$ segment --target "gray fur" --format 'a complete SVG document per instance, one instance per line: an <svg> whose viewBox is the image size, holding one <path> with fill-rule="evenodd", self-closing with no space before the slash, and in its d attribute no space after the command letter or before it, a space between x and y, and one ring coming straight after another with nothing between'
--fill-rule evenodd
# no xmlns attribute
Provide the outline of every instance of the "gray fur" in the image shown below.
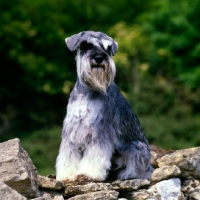
<svg viewBox="0 0 200 200"><path fill-rule="evenodd" d="M58 157L57 156L56 166L57 180L75 180L79 175L83 175L97 181L104 181L108 175L122 180L135 178L148 179L152 171L152 168L149 163L150 157L150 152L149 145L141 126L137 118L130 105L123 96L114 82L107 86L106 87L106 93L94 89L85 84L84 83L84 79L78 74L78 79L72 92L71 93L67 108L67 114L63 124L62 140ZM95 51L102 55L101 42L103 37L108 37L107 40L111 40L111 38L100 32L92 32L90 31L77 34L67 39L67 45L70 50L74 50L79 48L82 41L88 41L88 38L94 37L94 45ZM88 55L90 52L78 51L77 62L77 69L84 65L84 61L81 60L82 56L86 59L91 59ZM111 56L104 51L105 65L114 67L111 61ZM87 66L85 70L90 70L91 66ZM100 46L97 48L96 44L97 42ZM112 40L112 44L116 43ZM93 49L90 48L91 53ZM87 54L86 58L83 56Z"/></svg>
<svg viewBox="0 0 200 200"><path fill-rule="evenodd" d="M112 55L115 55L117 51L118 47L118 45L112 38L101 32L88 31L84 31L67 38L66 39L66 44L70 51L75 51L81 43L81 42L86 41L87 41L91 38L95 38L99 40L106 39L111 41L112 43L111 49L112 53Z"/></svg>

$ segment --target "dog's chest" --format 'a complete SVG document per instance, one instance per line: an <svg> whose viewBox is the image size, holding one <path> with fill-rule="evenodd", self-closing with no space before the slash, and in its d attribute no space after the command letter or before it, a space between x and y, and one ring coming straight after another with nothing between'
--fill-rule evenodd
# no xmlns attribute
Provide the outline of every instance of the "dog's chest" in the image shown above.
<svg viewBox="0 0 200 200"><path fill-rule="evenodd" d="M67 118L76 120L78 122L84 121L87 122L93 122L97 117L100 113L102 106L101 102L97 100L93 101L90 101L88 98L81 94L82 95L79 95L77 99L73 101L72 101L68 104L67 111Z"/></svg>
<svg viewBox="0 0 200 200"><path fill-rule="evenodd" d="M92 101L82 94L79 94L75 100L71 99L69 101L67 108L67 114L64 121L64 131L68 136L71 140L80 141L87 140L88 137L95 137L96 135L95 129L94 127L98 126L98 123L102 120L103 116L102 111L102 106L103 108L101 101L97 100Z"/></svg>

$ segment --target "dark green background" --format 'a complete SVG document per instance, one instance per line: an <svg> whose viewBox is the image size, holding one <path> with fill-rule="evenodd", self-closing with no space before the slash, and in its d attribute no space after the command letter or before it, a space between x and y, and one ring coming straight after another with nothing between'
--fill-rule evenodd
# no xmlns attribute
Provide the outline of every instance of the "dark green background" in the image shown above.
<svg viewBox="0 0 200 200"><path fill-rule="evenodd" d="M0 123L0 142L17 137L21 140L23 146L28 152L40 174L46 175L54 172L55 159L58 153L63 119L65 117L67 101L71 90L76 80L75 53L70 52L65 45L64 38L84 30L102 31L114 38L119 43L119 50L114 58L117 68L117 75L115 80L125 97L129 100L143 127L150 143L166 149L175 149L186 148L200 145L200 23L199 16L200 0L189 1L185 0L151 0L111 0L107 1L77 0L8 0L10 1L0 0Z"/></svg>

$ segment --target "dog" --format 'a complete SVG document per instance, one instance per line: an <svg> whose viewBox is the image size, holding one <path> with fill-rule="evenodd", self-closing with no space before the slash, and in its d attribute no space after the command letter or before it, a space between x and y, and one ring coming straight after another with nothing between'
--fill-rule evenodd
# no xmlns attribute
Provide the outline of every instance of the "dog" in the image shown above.
<svg viewBox="0 0 200 200"><path fill-rule="evenodd" d="M121 180L130 179L148 179L153 169L149 163L150 157L150 150L149 145L142 128L130 105L123 96L114 82L116 71L115 63L112 58L116 53L118 49L118 44L112 38L101 32L85 31L74 35L65 39L67 47L71 51L77 50L76 62L77 66L77 81L70 95L67 108L67 114L64 120L62 135L62 139L58 156L56 162L56 179L60 181L74 181L81 180L104 181L109 177Z"/></svg>

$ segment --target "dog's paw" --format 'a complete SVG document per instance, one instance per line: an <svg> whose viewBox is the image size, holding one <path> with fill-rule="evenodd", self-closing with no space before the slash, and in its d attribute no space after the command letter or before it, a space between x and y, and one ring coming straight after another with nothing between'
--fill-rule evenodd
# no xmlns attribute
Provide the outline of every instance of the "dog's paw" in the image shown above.
<svg viewBox="0 0 200 200"><path fill-rule="evenodd" d="M75 180L75 182L81 183L88 182L92 182L93 180L93 179L87 176L83 175L78 175Z"/></svg>
<svg viewBox="0 0 200 200"><path fill-rule="evenodd" d="M64 187L66 187L74 185L84 185L91 182L93 182L95 181L91 178L87 176L83 175L78 175L75 179L71 180L70 179L66 179L63 181L62 182Z"/></svg>

